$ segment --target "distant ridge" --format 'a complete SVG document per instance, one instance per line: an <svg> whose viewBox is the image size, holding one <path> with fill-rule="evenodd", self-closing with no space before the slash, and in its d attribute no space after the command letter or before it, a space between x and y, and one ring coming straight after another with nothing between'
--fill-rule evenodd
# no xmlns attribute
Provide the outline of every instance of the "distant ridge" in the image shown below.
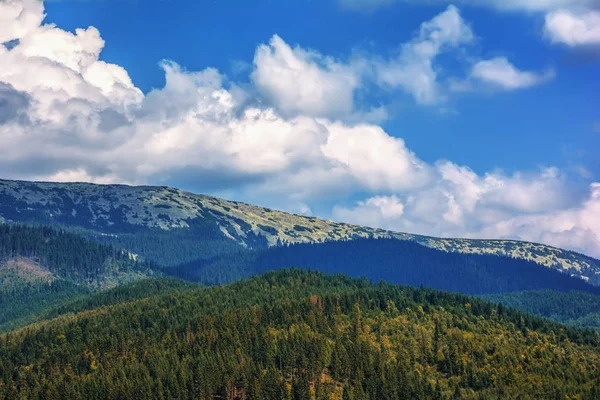
<svg viewBox="0 0 600 400"><path fill-rule="evenodd" d="M317 218L292 214L252 205L184 191L167 187L114 185L102 185L87 183L61 183L0 180L0 222L30 223L64 227L95 238L117 244L153 261L174 265L199 259L206 259L233 251L237 248L264 248L283 243L299 243L347 240L363 237L387 237L413 241L425 246L443 251L470 254L490 254L528 260L583 279L596 286L600 286L600 261L578 253L540 244L509 240L446 239L396 232L322 220Z"/></svg>

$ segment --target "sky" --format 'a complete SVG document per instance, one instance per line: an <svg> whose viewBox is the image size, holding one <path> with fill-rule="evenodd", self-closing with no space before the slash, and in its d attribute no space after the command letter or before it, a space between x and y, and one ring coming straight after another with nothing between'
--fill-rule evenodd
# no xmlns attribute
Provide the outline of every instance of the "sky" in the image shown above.
<svg viewBox="0 0 600 400"><path fill-rule="evenodd" d="M447 237L508 238L545 243L600 257L600 4L595 0L320 0L192 0L0 0L0 175L10 179L166 185L293 212L393 230Z"/></svg>

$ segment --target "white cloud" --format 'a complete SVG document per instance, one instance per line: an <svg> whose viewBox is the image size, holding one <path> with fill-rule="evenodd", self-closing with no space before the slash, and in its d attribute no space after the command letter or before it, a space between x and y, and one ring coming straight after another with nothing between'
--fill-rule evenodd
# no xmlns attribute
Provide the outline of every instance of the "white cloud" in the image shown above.
<svg viewBox="0 0 600 400"><path fill-rule="evenodd" d="M532 87L543 83L554 78L555 74L554 71L550 70L544 73L540 73L528 71L522 71L518 69L504 57L498 57L491 59L477 62L473 67L470 76L471 84L475 84L480 83L491 88L495 88L508 91Z"/></svg>
<svg viewBox="0 0 600 400"><path fill-rule="evenodd" d="M493 8L504 11L551 11L560 8L585 8L594 6L594 0L455 0L455 4L485 7L488 8ZM363 10L371 11L377 8L391 5L395 3L428 4L434 5L439 4L447 4L448 2L444 0L346 0L339 0L340 4L349 9L358 11Z"/></svg>
<svg viewBox="0 0 600 400"><path fill-rule="evenodd" d="M393 88L401 88L413 96L419 104L434 104L443 101L444 95L438 81L438 73L434 65L435 59L441 54L473 41L474 35L471 29L462 18L458 9L450 5L445 11L429 21L422 24L418 36L408 43L403 45L401 53L396 59L389 61L376 63L376 76L379 83L383 86Z"/></svg>
<svg viewBox="0 0 600 400"><path fill-rule="evenodd" d="M562 248L569 248L598 257L600 256L600 183L590 184L590 195L581 205L548 213L516 217L498 222L481 230L481 234L492 237L517 237L523 240L546 243Z"/></svg>
<svg viewBox="0 0 600 400"><path fill-rule="evenodd" d="M493 8L501 11L526 12L530 13L535 12L546 13L545 20L545 35L554 43L561 43L569 46L590 45L596 45L600 43L600 14L598 10L599 4L597 0L457 0L453 3L459 5ZM400 3L440 5L448 2L444 0L339 0L340 4L347 9L357 11L370 11Z"/></svg>
<svg viewBox="0 0 600 400"><path fill-rule="evenodd" d="M454 188L455 194L442 190L431 190L403 199L397 196L379 196L358 202L356 206L351 208L337 206L334 210L334 217L340 220L387 229L453 237L490 238L502 238L522 240L548 244L561 248L573 249L596 257L600 257L600 183L591 184L589 197L578 204L558 209L548 209L522 214L502 211L501 201L511 195L510 183L506 182L508 186L506 191L497 189L484 198L479 199L471 211L460 198L460 188ZM549 194L534 190L527 197L526 203L534 201L536 196ZM490 204L489 199L494 197L493 193L500 196ZM399 209L398 213L390 212L395 206ZM549 192L553 197L561 194Z"/></svg>
<svg viewBox="0 0 600 400"><path fill-rule="evenodd" d="M375 226L383 228L393 228L401 219L404 213L404 205L398 196L393 195L389 196L377 196L369 198L364 201L359 201L356 207L351 209L338 206L335 207L333 212L335 217L340 220L349 221L357 224L364 225Z"/></svg>
<svg viewBox="0 0 600 400"><path fill-rule="evenodd" d="M430 179L430 168L407 149L402 139L391 137L381 127L366 125L359 125L355 127L348 127L338 122L332 124L328 124L329 136L326 144L321 147L323 154L331 160L347 168L355 180L359 182L364 187L374 191L383 190L392 190L397 191L427 185Z"/></svg>
<svg viewBox="0 0 600 400"><path fill-rule="evenodd" d="M358 106L355 100L357 92L372 83L387 91L402 91L411 95L419 105L435 105L446 101L450 90L457 91L474 88L474 83L484 83L489 87L509 90L534 86L552 78L554 72L538 73L517 70L505 57L475 63L469 81L462 82L446 77L442 66L436 62L441 55L452 55L462 52L466 46L475 42L475 34L454 5L422 24L412 39L400 46L398 53L387 60L376 55L362 53L345 62L325 56L315 51L308 51L298 47L292 48L276 34L267 45L262 45L257 49L254 60L254 70L251 75L255 87L262 97L280 113L287 117L302 115L340 119L349 122L370 122L379 123L389 117L385 105L370 109Z"/></svg>
<svg viewBox="0 0 600 400"><path fill-rule="evenodd" d="M0 44L26 36L29 32L38 28L45 16L43 3L35 0L3 0L0 4Z"/></svg>
<svg viewBox="0 0 600 400"><path fill-rule="evenodd" d="M571 46L600 44L600 12L596 11L590 11L577 14L567 10L557 10L546 15L545 24L545 33L550 40L555 43L562 43Z"/></svg>
<svg viewBox="0 0 600 400"><path fill-rule="evenodd" d="M252 74L252 79L258 91L271 101L276 107L287 115L307 114L324 117L335 117L352 113L354 92L359 85L359 73L354 67L337 62L316 52L307 51L298 47L293 49L276 34L268 44L259 46L254 59L255 70Z"/></svg>
<svg viewBox="0 0 600 400"><path fill-rule="evenodd" d="M79 169L66 170L62 170L53 175L48 176L43 174L34 180L41 180L55 182L89 182L99 184L126 184L130 182L124 182L121 178L114 175L96 176L89 175L83 168L77 168Z"/></svg>
<svg viewBox="0 0 600 400"><path fill-rule="evenodd" d="M99 32L92 27L70 33L51 25L40 25L44 11L36 1L0 3L1 37L20 40L10 49L0 45L0 102L4 105L0 113L0 170L5 178L169 184L178 181L202 191L228 191L232 196L267 204L288 204L291 209L309 213L317 200L338 201L343 198L365 198L353 207L335 207L335 218L393 229L438 235L515 237L557 244L599 255L599 186L592 186L593 195L584 201L571 191L563 174L552 167L535 173L507 175L497 171L479 175L468 168L444 160L431 165L419 159L400 138L393 137L375 124L351 120L361 114L385 118L385 108L361 111L354 104L354 91L359 89L354 67L318 54L289 46L277 37L257 50L253 80L256 87L243 90L214 68L189 72L171 61L162 62L167 84L145 95L133 84L124 68L99 60L104 43ZM425 103L442 95L433 62L437 54L472 41L473 33L452 6L444 13L423 25L416 39L405 45L400 56L384 66L398 68L397 85ZM492 78L506 86L530 82L519 73ZM409 83L407 77L420 68L425 80L424 90ZM273 106L265 106L256 92L269 99ZM342 114L343 122L332 117Z"/></svg>
<svg viewBox="0 0 600 400"><path fill-rule="evenodd" d="M544 169L536 173L527 174L519 173L509 176L499 172L488 173L483 176L478 175L467 167L462 167L447 161L441 161L436 164L433 178L427 186L385 196L375 196L359 202L353 207L336 206L334 210L334 217L341 220L389 229L437 236L464 237L509 237L531 241L531 237L524 237L516 225L514 230L498 228L505 223L531 217L547 216L563 212L578 202L569 195L569 188L565 178L559 171L553 168ZM390 205L402 204L402 213L391 214L387 211ZM571 245L570 248L577 248L582 251L587 248ZM546 240L545 243L556 244L555 242Z"/></svg>

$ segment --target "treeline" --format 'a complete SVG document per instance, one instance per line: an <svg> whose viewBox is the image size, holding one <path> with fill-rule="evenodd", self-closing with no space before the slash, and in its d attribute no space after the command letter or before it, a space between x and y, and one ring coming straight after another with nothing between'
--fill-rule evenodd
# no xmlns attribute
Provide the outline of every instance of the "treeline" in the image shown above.
<svg viewBox="0 0 600 400"><path fill-rule="evenodd" d="M548 290L542 290L538 291L529 291L483 296L484 299L498 303L502 303L507 306L526 312L539 315L567 324L578 327L600 329L600 296L595 295L583 292L575 291L564 293Z"/></svg>
<svg viewBox="0 0 600 400"><path fill-rule="evenodd" d="M46 283L19 285L11 284L9 289L0 289L0 332L6 331L29 324L37 320L37 316L48 309L73 300L73 299L90 294L90 290L65 280L57 280L50 283Z"/></svg>
<svg viewBox="0 0 600 400"><path fill-rule="evenodd" d="M0 262L16 257L24 257L32 260L40 264L50 272L59 276L73 281L92 284L99 281L104 275L115 270L147 269L147 266L137 262L126 252L109 245L97 243L72 233L43 226L33 226L0 224Z"/></svg>
<svg viewBox="0 0 600 400"><path fill-rule="evenodd" d="M41 313L64 302L89 294L95 290L102 289L154 275L154 270L149 264L136 261L126 252L105 244L100 244L72 233L47 227L0 224L0 331L8 330L35 321Z"/></svg>
<svg viewBox="0 0 600 400"><path fill-rule="evenodd" d="M165 272L185 279L198 281L207 284L221 284L269 271L283 268L298 267L332 273L342 273L358 277L366 277L375 281L383 280L388 282L430 287L445 290L471 294L497 293L539 289L551 289L559 291L576 290L600 294L600 290L581 280L529 261L491 255L478 255L442 252L412 242L392 239L359 239L350 241L341 241L312 244L299 244L276 247L267 250L245 251L219 257L211 261L201 260L166 269Z"/></svg>
<svg viewBox="0 0 600 400"><path fill-rule="evenodd" d="M39 318L41 320L48 320L62 315L81 312L94 309L155 296L167 293L174 293L187 290L200 288L199 285L175 279L167 279L163 278L157 279L151 278L120 286L114 288L80 297L64 302L60 305L46 310Z"/></svg>
<svg viewBox="0 0 600 400"><path fill-rule="evenodd" d="M47 285L28 285L21 291L12 295L0 295L0 332L4 332L37 322L51 319L59 316L127 302L170 292L180 291L199 287L199 285L174 279L157 278L150 278L128 284L124 284L111 289L96 292L64 280L59 280Z"/></svg>
<svg viewBox="0 0 600 400"><path fill-rule="evenodd" d="M137 254L143 255L144 259L154 264L164 266L172 266L197 260L205 260L214 258L221 255L240 251L243 247L238 243L227 238L220 232L216 233L209 230L203 233L196 230L186 229L179 229L168 231L156 228L141 228L135 233L120 233L113 235L99 235L95 233L86 233L89 237L99 242L119 248L125 248Z"/></svg>
<svg viewBox="0 0 600 400"><path fill-rule="evenodd" d="M374 285L365 280L292 270L276 272L227 286L185 290L69 316L0 336L0 398L57 399L139 398L308 400L313 399L496 399L500 398L543 399L565 398L598 399L600 380L600 340L596 332L570 328L463 295L384 284Z"/></svg>

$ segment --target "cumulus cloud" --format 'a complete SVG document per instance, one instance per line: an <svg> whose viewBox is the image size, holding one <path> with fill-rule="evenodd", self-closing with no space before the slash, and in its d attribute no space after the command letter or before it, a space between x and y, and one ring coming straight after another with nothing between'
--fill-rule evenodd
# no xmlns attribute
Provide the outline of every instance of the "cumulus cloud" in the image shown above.
<svg viewBox="0 0 600 400"><path fill-rule="evenodd" d="M596 256L600 255L600 222L598 218L600 209L600 183L591 184L589 197L582 199L573 198L569 193L568 181L555 168L545 169L533 174L520 173L510 176L497 172L479 176L469 169L444 161L436 164L436 177L432 184L420 190L413 190L402 195L373 196L352 206L335 206L333 213L335 218L359 224L372 225L387 229L432 235L479 238L511 238L544 243L560 247L573 249Z"/></svg>
<svg viewBox="0 0 600 400"><path fill-rule="evenodd" d="M393 137L378 125L357 121L361 112L353 97L360 84L354 64L288 45L276 35L270 43L257 48L252 78L253 88L242 89L217 70L190 71L168 60L160 63L166 78L165 86L144 94L134 85L124 68L100 60L104 42L97 29L90 27L69 32L43 22L44 8L37 0L0 2L1 40L18 40L10 46L0 45L0 170L5 178L14 178L74 181L180 184L206 192L226 192L234 197L309 213L316 201L338 202L343 198L364 198L355 205L334 207L333 216L338 219L400 230L438 235L508 237L537 240L599 255L599 185L592 186L592 195L584 200L573 195L563 174L554 168L510 175L495 171L480 176L467 167L444 161L429 165L412 152L401 138ZM424 103L440 97L433 61L438 54L472 40L473 34L456 8L452 7L424 25L414 40L404 46L398 59L382 63L381 68L389 68L386 84L402 88ZM510 79L528 83L519 72L516 76L488 78L510 86ZM415 78L425 89L410 84L408 76ZM375 110L362 113L384 116L385 112Z"/></svg>
<svg viewBox="0 0 600 400"><path fill-rule="evenodd" d="M369 122L378 123L388 118L386 106L366 108L356 104L356 93L373 84L391 92L402 91L413 97L418 105L437 105L447 100L451 90L460 91L469 90L482 83L489 87L510 90L534 86L552 78L554 72L540 73L518 70L505 57L475 62L470 78L465 82L445 77L442 65L437 62L439 57L463 52L467 46L475 42L475 35L469 25L462 17L457 7L449 6L445 11L424 22L411 40L401 45L397 53L386 59L374 54L362 53L347 61L337 60L314 51L305 50L297 46L293 48L277 35L273 36L269 43L259 46L254 57L254 69L251 75L255 88L266 102L285 117L308 115L333 119L342 119L347 122Z"/></svg>
<svg viewBox="0 0 600 400"><path fill-rule="evenodd" d="M299 47L292 48L276 34L267 45L262 45L257 49L254 60L255 69L251 76L257 89L279 109L288 115L306 114L325 117L333 117L350 114L353 110L353 102L354 92L359 85L359 74L356 67L339 63L329 57L325 57L315 51L307 51Z"/></svg>
<svg viewBox="0 0 600 400"><path fill-rule="evenodd" d="M545 33L550 40L555 43L562 43L569 46L588 45L596 45L600 44L600 12L596 11L591 11L577 14L563 9L547 14L545 20Z"/></svg>
<svg viewBox="0 0 600 400"><path fill-rule="evenodd" d="M498 57L493 59L481 61L474 66L471 74L472 78L494 85L506 90L512 90L530 87L544 82L554 77L554 72L550 71L542 74L533 72L519 70L504 57Z"/></svg>
<svg viewBox="0 0 600 400"><path fill-rule="evenodd" d="M38 28L45 17L43 3L38 1L5 0L0 3L0 44L14 40L25 36L30 32Z"/></svg>
<svg viewBox="0 0 600 400"><path fill-rule="evenodd" d="M374 197L359 202L353 207L335 206L333 214L335 218L363 225L372 225L391 230L407 231L429 235L438 235L456 237L517 239L547 244L562 248L573 249L596 257L600 256L600 184L595 183L590 186L590 195L579 204L550 210L544 209L514 216L514 212L509 212L502 207L502 203L513 190L520 190L511 187L510 182L503 182L508 185L506 191L496 189L481 197L466 197L456 187L454 192L439 188L403 198L395 195ZM549 195L538 188L528 195L524 191L517 202L535 202L535 195ZM476 193L480 192L480 187L474 187ZM550 191L553 196L561 195Z"/></svg>
<svg viewBox="0 0 600 400"><path fill-rule="evenodd" d="M446 11L421 25L419 33L412 41L403 45L401 53L396 59L384 62L378 62L375 67L377 79L380 85L392 88L401 88L413 96L419 104L435 104L443 100L444 94L438 82L438 73L434 67L434 61L441 54L452 50L464 44L468 44L474 40L474 35L471 29L461 16L459 10L453 6L449 6Z"/></svg>
<svg viewBox="0 0 600 400"><path fill-rule="evenodd" d="M578 206L543 214L537 214L503 220L482 229L480 233L487 236L496 237L518 237L524 240L553 244L558 247L576 249L584 253L600 257L600 183L592 183L590 187L590 195L582 204Z"/></svg>
<svg viewBox="0 0 600 400"><path fill-rule="evenodd" d="M548 70L542 73L529 71L523 71L514 66L506 57L497 57L492 59L479 61L472 68L469 77L464 81L453 81L450 88L456 91L487 90L485 89L511 91L521 89L529 88L552 80L555 76L554 70Z"/></svg>

